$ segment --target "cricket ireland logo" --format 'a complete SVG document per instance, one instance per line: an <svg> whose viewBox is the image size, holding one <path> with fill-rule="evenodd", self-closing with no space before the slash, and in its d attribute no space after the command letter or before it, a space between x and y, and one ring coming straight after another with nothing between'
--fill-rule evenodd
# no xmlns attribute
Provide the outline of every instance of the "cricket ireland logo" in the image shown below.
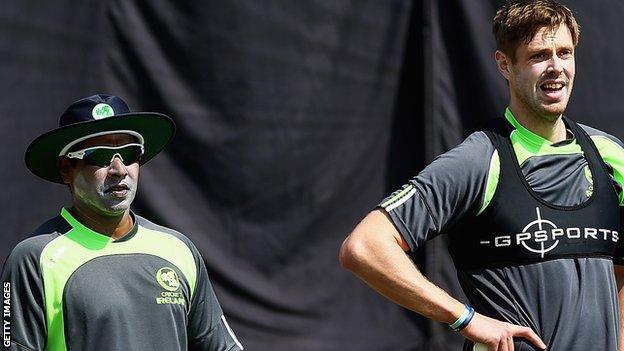
<svg viewBox="0 0 624 351"><path fill-rule="evenodd" d="M98 103L92 110L92 114L93 118L97 120L112 116L114 115L114 111L110 105L103 103Z"/></svg>
<svg viewBox="0 0 624 351"><path fill-rule="evenodd" d="M169 291L175 291L179 289L180 285L178 277L176 272L172 268L164 267L159 269L156 275L157 281L163 288Z"/></svg>
<svg viewBox="0 0 624 351"><path fill-rule="evenodd" d="M181 286L180 281L176 272L172 268L168 267L162 267L157 271L156 275L156 279L159 285L167 291L160 292L160 296L156 298L156 304L172 304L185 305L186 303L185 299L182 292L178 291Z"/></svg>

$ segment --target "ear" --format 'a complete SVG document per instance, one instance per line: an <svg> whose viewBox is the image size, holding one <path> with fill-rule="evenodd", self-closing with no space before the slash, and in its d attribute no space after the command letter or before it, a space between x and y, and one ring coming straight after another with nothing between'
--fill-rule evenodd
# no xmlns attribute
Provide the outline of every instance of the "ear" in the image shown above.
<svg viewBox="0 0 624 351"><path fill-rule="evenodd" d="M65 184L70 184L73 180L73 170L74 168L71 161L66 157L60 156L62 157L57 158L57 168L60 174L62 179Z"/></svg>
<svg viewBox="0 0 624 351"><path fill-rule="evenodd" d="M510 69L511 61L509 57L501 51L500 50L496 50L495 55L495 59L497 63L497 67L502 76L507 80L509 80L510 73Z"/></svg>

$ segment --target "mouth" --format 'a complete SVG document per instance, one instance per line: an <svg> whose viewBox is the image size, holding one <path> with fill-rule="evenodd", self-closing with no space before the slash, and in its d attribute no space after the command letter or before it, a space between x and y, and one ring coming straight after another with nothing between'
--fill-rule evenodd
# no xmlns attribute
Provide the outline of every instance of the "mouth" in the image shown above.
<svg viewBox="0 0 624 351"><path fill-rule="evenodd" d="M104 193L112 193L117 195L121 195L131 189L125 184L116 184L105 189Z"/></svg>
<svg viewBox="0 0 624 351"><path fill-rule="evenodd" d="M548 80L539 85L540 91L546 96L548 100L557 101L561 99L564 95L564 89L566 86L566 82L561 81Z"/></svg>

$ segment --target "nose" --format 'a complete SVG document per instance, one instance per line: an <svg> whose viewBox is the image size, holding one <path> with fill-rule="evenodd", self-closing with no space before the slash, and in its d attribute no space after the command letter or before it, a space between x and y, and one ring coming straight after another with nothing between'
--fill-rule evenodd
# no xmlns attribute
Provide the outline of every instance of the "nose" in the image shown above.
<svg viewBox="0 0 624 351"><path fill-rule="evenodd" d="M128 174L127 168L121 159L118 155L115 155L112 160L108 168L108 172L111 176L112 175L120 177L123 177Z"/></svg>
<svg viewBox="0 0 624 351"><path fill-rule="evenodd" d="M562 73L563 69L563 63L561 58L556 55L552 55L549 61L548 71L558 76Z"/></svg>

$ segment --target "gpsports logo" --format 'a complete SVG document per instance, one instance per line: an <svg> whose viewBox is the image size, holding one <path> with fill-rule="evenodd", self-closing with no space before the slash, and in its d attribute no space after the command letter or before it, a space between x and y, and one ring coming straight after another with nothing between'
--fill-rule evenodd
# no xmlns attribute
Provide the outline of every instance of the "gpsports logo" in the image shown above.
<svg viewBox="0 0 624 351"><path fill-rule="evenodd" d="M521 233L510 235L502 235L496 236L491 240L486 240L480 241L480 245L492 245L498 247L520 246L529 251L538 254L544 259L546 253L550 252L558 246L561 240L567 239L571 241L574 240L600 240L617 242L619 238L619 232L607 229L571 227L569 228L560 228L550 220L542 219L540 209L536 206L536 219L530 222L523 228Z"/></svg>

